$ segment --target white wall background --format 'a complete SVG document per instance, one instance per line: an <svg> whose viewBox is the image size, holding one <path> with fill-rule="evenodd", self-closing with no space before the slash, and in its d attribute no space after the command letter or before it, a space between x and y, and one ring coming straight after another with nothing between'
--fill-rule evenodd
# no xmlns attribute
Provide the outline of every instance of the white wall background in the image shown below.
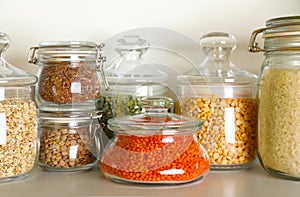
<svg viewBox="0 0 300 197"><path fill-rule="evenodd" d="M6 54L6 58L12 64L32 73L36 73L37 68L27 62L27 54L30 46L37 45L40 41L51 40L87 40L101 42L106 40L117 34L133 29L147 27L155 27L166 28L183 34L198 42L200 37L204 34L213 31L224 31L234 34L238 40L238 45L232 56L233 61L242 68L258 74L263 58L263 54L252 54L247 51L248 41L252 30L264 26L266 20L274 17L300 14L300 0L146 0L53 0L49 1L37 0L28 0L24 1L10 0L0 0L0 31L5 32L9 35L12 41L9 49ZM180 43L174 47L186 49L187 53L193 53L193 49L188 45ZM171 58L169 61L178 61ZM197 54L192 55L197 59ZM165 39L161 37L157 39Z"/></svg>

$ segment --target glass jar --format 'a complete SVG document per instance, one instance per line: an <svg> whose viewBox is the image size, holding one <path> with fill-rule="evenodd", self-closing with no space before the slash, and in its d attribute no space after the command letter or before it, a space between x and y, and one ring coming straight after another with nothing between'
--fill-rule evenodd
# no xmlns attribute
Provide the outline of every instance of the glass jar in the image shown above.
<svg viewBox="0 0 300 197"><path fill-rule="evenodd" d="M102 93L97 107L104 112L102 120L105 125L107 125L107 120L113 117L143 113L145 110L141 104L141 98L151 96L166 96L168 89L167 83L168 75L160 70L154 69L152 64L143 63L142 57L149 47L149 44L138 36L134 35L128 35L118 39L116 46L116 50L119 54L119 57L114 60L105 70L108 82L110 85L110 89ZM108 137L111 138L113 133L105 126L104 130Z"/></svg>
<svg viewBox="0 0 300 197"><path fill-rule="evenodd" d="M39 135L40 143L39 160L38 164L42 169L50 171L81 171L90 169L98 162L98 158L100 154L100 131L101 127L99 122L102 115L101 111L85 112L74 112L76 111L68 112L46 111L39 110L39 115L40 119L39 126Z"/></svg>
<svg viewBox="0 0 300 197"><path fill-rule="evenodd" d="M173 184L190 182L204 177L209 171L209 160L205 151L196 139L195 134L199 128L201 128L203 122L199 120L195 120L167 112L168 108L172 105L172 99L162 98L143 98L142 101L147 111L143 114L131 116L116 117L108 120L108 128L115 132L114 138L104 149L100 162L100 166L104 176L114 181L128 183L157 184Z"/></svg>
<svg viewBox="0 0 300 197"><path fill-rule="evenodd" d="M272 18L266 22L266 27L253 31L250 40L249 51L254 52L264 52L265 58L261 68L260 75L259 92L258 96L259 100L258 125L258 153L260 162L264 168L269 174L289 179L300 180L300 142L299 129L300 115L298 105L300 108L300 98L299 94L300 88L300 16L288 16L286 17ZM258 34L263 33L264 47L261 48L255 41Z"/></svg>
<svg viewBox="0 0 300 197"><path fill-rule="evenodd" d="M0 32L0 110L0 182L12 181L17 179L26 177L35 166L37 158L38 142L38 132L37 113L36 106L33 99L34 95L34 86L37 81L37 77L21 70L9 64L4 58L4 53L9 46L10 40L7 34Z"/></svg>
<svg viewBox="0 0 300 197"><path fill-rule="evenodd" d="M39 80L36 95L36 99L40 109L49 110L54 110L59 108L63 108L74 111L83 109L88 111L95 110L96 101L100 95L100 88L99 71L104 81L105 88L109 88L108 87L103 69L103 63L105 59L100 53L101 48L105 45L102 44L98 45L94 42L72 41L59 41L55 42L49 41L51 42L42 42L36 47L31 47L28 56L28 62L39 65Z"/></svg>
<svg viewBox="0 0 300 197"><path fill-rule="evenodd" d="M177 78L178 84L178 100L175 111L180 114L190 117L205 119L204 127L198 133L198 138L208 152L210 159L212 170L221 170L244 169L249 167L255 162L257 145L257 103L256 99L257 83L257 76L241 69L234 65L230 59L230 52L236 48L237 41L233 35L221 32L213 32L203 36L199 42L202 47L204 52L207 56L202 64L192 70Z"/></svg>

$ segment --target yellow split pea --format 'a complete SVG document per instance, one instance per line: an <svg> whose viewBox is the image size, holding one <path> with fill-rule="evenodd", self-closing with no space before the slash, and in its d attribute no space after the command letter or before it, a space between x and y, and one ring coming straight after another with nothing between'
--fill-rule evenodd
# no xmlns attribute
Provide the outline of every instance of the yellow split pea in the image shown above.
<svg viewBox="0 0 300 197"><path fill-rule="evenodd" d="M199 142L206 148L211 161L212 167L215 165L239 165L252 162L256 158L257 140L257 103L256 99L248 98L217 98L213 96L209 98L187 97L180 98L176 106L176 113L195 118L204 119L205 121L203 128L198 133Z"/></svg>

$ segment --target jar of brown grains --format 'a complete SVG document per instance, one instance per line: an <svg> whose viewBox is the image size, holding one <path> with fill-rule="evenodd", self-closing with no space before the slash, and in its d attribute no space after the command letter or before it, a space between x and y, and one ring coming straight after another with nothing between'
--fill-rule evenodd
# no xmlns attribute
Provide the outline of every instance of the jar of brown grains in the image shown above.
<svg viewBox="0 0 300 197"><path fill-rule="evenodd" d="M100 97L100 78L104 79L104 85L107 90L108 86L103 69L103 63L106 59L101 54L101 48L105 45L101 44L99 45L93 42L73 41L59 41L55 42L49 41L51 42L41 42L38 46L29 48L28 62L39 65L39 80L36 93L36 99L40 109L48 110L60 108L73 111L85 109L84 110L90 111L95 109L95 101Z"/></svg>
<svg viewBox="0 0 300 197"><path fill-rule="evenodd" d="M21 70L9 64L4 58L3 54L9 46L10 40L7 34L0 32L0 110L0 182L4 182L18 180L21 178L25 178L32 170L35 166L37 160L38 140L38 132L37 113L36 106L34 102L34 87L37 81L37 77Z"/></svg>
<svg viewBox="0 0 300 197"><path fill-rule="evenodd" d="M229 57L231 52L237 46L237 41L234 36L226 33L218 32L214 32L203 36L200 41L203 51L207 55L203 63L194 69L177 78L179 97L176 107L176 112L191 117L205 119L204 127L198 132L198 138L207 150L210 158L212 170L243 169L250 167L254 162L256 158L257 140L257 103L256 99L257 85L257 76L239 68L232 63Z"/></svg>
<svg viewBox="0 0 300 197"><path fill-rule="evenodd" d="M40 121L39 126L40 130L39 135L40 143L39 160L38 164L42 169L50 171L81 171L90 169L97 163L101 148L100 146L101 134L100 119L102 115L101 111L85 112L76 112L74 111L70 112L48 111L39 110Z"/></svg>

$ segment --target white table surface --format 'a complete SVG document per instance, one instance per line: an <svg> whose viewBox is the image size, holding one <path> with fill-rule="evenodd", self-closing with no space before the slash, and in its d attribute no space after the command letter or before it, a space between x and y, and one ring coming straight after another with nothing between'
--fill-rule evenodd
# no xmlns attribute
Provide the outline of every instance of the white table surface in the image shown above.
<svg viewBox="0 0 300 197"><path fill-rule="evenodd" d="M24 180L15 182L0 184L0 196L88 196L167 196L212 197L249 197L300 197L300 182L282 179L268 175L264 171L257 162L252 168L246 170L219 172L215 172L211 171L205 178L192 183L172 186L135 185L116 183L106 179L100 172L99 168L96 167L91 170L77 173L58 173L48 172L37 169Z"/></svg>

